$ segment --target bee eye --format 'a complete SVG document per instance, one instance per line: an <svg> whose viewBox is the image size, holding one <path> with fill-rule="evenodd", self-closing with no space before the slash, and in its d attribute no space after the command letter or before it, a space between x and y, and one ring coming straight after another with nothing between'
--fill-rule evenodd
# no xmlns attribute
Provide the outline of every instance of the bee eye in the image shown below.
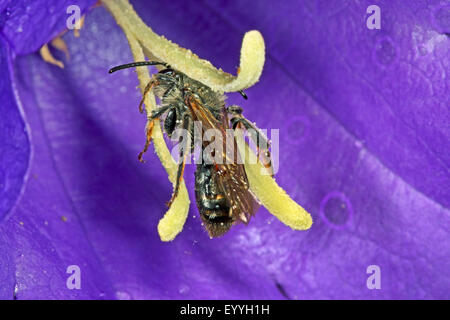
<svg viewBox="0 0 450 320"><path fill-rule="evenodd" d="M174 74L174 71L171 69L164 69L158 72L161 74L172 75Z"/></svg>

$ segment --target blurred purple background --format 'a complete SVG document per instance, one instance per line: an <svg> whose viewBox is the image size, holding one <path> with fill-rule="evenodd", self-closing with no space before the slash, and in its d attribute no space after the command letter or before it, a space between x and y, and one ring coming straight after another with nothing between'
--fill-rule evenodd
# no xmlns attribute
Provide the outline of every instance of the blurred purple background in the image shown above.
<svg viewBox="0 0 450 320"><path fill-rule="evenodd" d="M186 299L450 299L450 100L449 90L450 6L449 1L224 1L131 1L139 15L153 30L235 75L243 33L254 28L262 32L266 43L266 64L260 82L246 91L249 98L246 102L236 93L229 94L229 102L243 106L245 115L263 129L280 129L280 168L276 181L313 216L314 223L310 231L292 231L262 208L248 226L239 225L221 239L210 240L201 226L193 195L193 165L184 173L191 196L191 210L183 232L171 243L161 243L156 229L172 190L166 174L153 151L147 152L144 166L136 158L144 143L145 117L136 111L140 97L136 75L131 69L109 76L108 68L133 60L124 35L104 7L88 10L96 1L0 1L0 298L8 299ZM36 51L65 28L67 5L78 4L87 17L79 39L70 32L64 35L71 59L52 49L54 55L65 62L64 70L44 62ZM81 290L66 288L67 266L78 265L81 270ZM381 8L381 29L368 29L366 8L375 3ZM377 264L381 273L381 289L369 290L367 267Z"/></svg>

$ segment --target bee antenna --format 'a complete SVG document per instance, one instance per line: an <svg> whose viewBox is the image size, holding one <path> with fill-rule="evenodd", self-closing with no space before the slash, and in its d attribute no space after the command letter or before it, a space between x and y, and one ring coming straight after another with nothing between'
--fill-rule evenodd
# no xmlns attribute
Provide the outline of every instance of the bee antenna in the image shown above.
<svg viewBox="0 0 450 320"><path fill-rule="evenodd" d="M249 99L248 98L244 91L240 90L238 92L240 93L245 100Z"/></svg>
<svg viewBox="0 0 450 320"><path fill-rule="evenodd" d="M156 61L143 61L141 62L135 62L121 65L114 67L109 70L109 73L112 73L123 69L135 67L153 65L162 65L166 67L166 68L170 68L170 67L167 63Z"/></svg>

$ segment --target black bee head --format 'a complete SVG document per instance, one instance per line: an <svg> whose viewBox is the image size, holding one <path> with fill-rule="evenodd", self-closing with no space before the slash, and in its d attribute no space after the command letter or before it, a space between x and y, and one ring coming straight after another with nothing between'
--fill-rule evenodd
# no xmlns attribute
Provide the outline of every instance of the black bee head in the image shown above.
<svg viewBox="0 0 450 320"><path fill-rule="evenodd" d="M228 212L223 211L219 210L205 210L200 214L203 224L203 225L211 238L219 237L225 234L230 229L234 222L233 218L229 217Z"/></svg>

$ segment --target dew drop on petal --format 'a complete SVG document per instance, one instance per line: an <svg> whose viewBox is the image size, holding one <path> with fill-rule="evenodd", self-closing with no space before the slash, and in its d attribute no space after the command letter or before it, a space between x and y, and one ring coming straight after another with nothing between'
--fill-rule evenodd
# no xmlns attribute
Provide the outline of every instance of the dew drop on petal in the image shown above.
<svg viewBox="0 0 450 320"><path fill-rule="evenodd" d="M130 294L126 291L117 291L116 294L117 299L122 300L133 300L133 298L131 294Z"/></svg>
<svg viewBox="0 0 450 320"><path fill-rule="evenodd" d="M186 285L185 286L184 284L180 286L179 289L179 293L183 295L187 294L188 292L189 294L190 288L190 287Z"/></svg>

